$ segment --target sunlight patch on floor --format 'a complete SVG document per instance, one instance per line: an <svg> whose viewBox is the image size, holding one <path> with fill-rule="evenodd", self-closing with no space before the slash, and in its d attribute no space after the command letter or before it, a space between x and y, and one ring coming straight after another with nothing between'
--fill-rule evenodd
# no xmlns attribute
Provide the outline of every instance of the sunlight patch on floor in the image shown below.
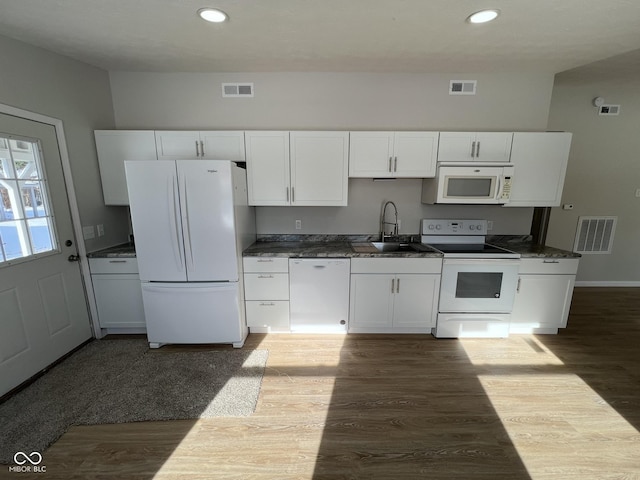
<svg viewBox="0 0 640 480"><path fill-rule="evenodd" d="M535 365L564 366L563 362L542 343L533 336L518 336L507 339L472 339L466 338L458 340L463 347L471 363L476 366L486 365L491 366L516 366L520 365L527 366Z"/></svg>

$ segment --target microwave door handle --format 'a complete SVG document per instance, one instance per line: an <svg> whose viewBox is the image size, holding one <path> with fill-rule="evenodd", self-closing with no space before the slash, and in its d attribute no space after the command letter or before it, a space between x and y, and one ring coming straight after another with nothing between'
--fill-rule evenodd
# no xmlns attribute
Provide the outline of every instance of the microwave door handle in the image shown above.
<svg viewBox="0 0 640 480"><path fill-rule="evenodd" d="M502 175L498 175L497 177L498 183L497 193L495 198L498 200L502 197L503 184L502 179L503 176Z"/></svg>

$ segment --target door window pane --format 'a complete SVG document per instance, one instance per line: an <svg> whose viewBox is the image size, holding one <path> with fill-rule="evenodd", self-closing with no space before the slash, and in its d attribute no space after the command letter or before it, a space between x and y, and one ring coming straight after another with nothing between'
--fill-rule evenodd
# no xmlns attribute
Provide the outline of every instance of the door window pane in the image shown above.
<svg viewBox="0 0 640 480"><path fill-rule="evenodd" d="M500 298L503 273L499 272L459 272L457 276L456 298Z"/></svg>
<svg viewBox="0 0 640 480"><path fill-rule="evenodd" d="M0 134L0 265L9 261L58 250L49 198L39 144L37 139L18 138L13 136Z"/></svg>

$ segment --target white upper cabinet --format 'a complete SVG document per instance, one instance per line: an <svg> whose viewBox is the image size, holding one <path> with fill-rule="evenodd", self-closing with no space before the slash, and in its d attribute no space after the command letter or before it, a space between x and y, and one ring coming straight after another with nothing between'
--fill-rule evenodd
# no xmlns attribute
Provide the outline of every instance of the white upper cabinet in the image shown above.
<svg viewBox="0 0 640 480"><path fill-rule="evenodd" d="M155 136L153 131L139 131L98 130L94 132L105 205L129 205L124 164L124 160L156 160L156 152Z"/></svg>
<svg viewBox="0 0 640 480"><path fill-rule="evenodd" d="M513 132L440 132L438 152L438 162L509 162L510 158Z"/></svg>
<svg viewBox="0 0 640 480"><path fill-rule="evenodd" d="M247 162L249 205L334 206L347 205L348 174L348 151L349 133L325 131L321 132L247 131L245 135Z"/></svg>
<svg viewBox="0 0 640 480"><path fill-rule="evenodd" d="M438 132L350 132L349 177L380 178L394 178L401 177L414 178L435 177L438 140Z"/></svg>
<svg viewBox="0 0 640 480"><path fill-rule="evenodd" d="M290 135L290 145L291 205L312 206L316 205L331 206L346 206L348 199L348 167L349 133L336 131L309 132L293 131Z"/></svg>
<svg viewBox="0 0 640 480"><path fill-rule="evenodd" d="M239 162L245 162L244 131L155 131L156 138L157 158L162 160L191 159L206 159L229 160Z"/></svg>
<svg viewBox="0 0 640 480"><path fill-rule="evenodd" d="M510 201L506 206L513 207L536 206L541 207L560 206L568 160L572 134L565 132L515 132L513 139L511 161L515 166L515 173L512 182L511 196Z"/></svg>

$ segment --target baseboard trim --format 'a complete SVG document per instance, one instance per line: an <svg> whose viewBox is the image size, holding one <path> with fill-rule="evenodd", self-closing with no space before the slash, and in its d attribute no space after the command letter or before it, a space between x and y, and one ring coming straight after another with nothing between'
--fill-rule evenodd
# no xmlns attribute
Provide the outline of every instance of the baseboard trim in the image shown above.
<svg viewBox="0 0 640 480"><path fill-rule="evenodd" d="M640 287L640 281L576 281L575 284L576 287Z"/></svg>

